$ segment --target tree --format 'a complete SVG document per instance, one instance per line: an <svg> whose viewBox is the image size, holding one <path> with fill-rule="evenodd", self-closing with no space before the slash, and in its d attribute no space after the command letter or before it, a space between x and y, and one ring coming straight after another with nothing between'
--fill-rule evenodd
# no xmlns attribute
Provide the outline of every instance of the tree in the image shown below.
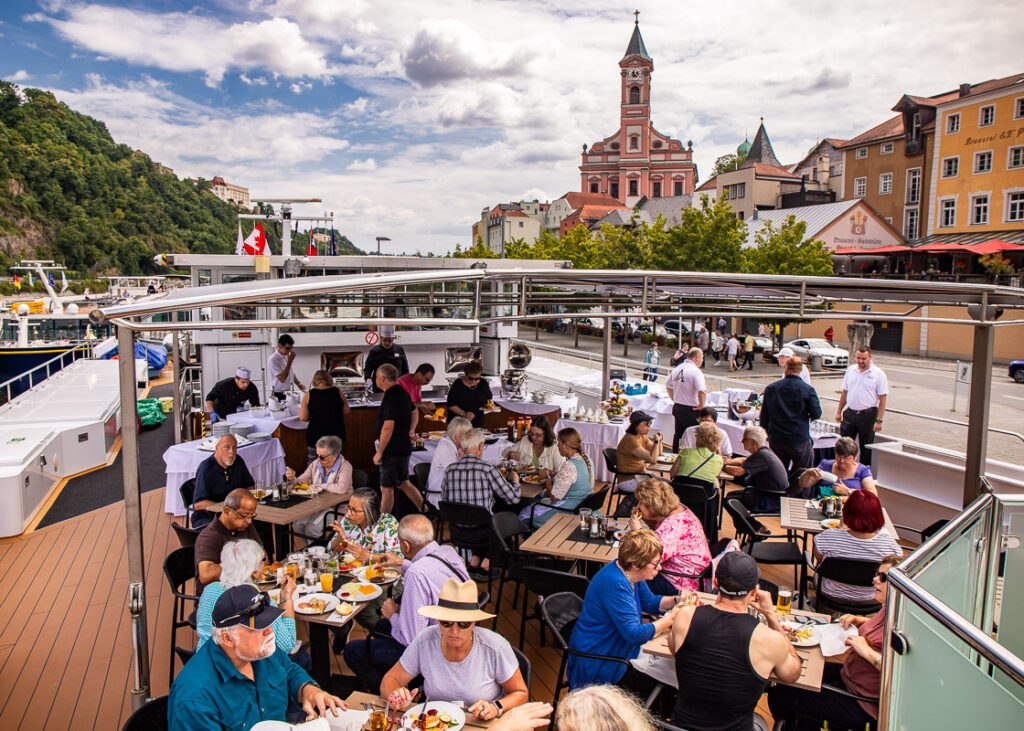
<svg viewBox="0 0 1024 731"><path fill-rule="evenodd" d="M737 170L746 161L746 155L732 154L727 154L716 159L712 175L716 175Z"/></svg>
<svg viewBox="0 0 1024 731"><path fill-rule="evenodd" d="M993 253L979 257L979 263L992 274L996 276L1007 274L1013 274L1015 270L1011 262L1000 253Z"/></svg>
<svg viewBox="0 0 1024 731"><path fill-rule="evenodd" d="M755 235L755 245L744 252L744 270L751 273L818 276L829 276L834 273L831 257L823 241L815 239L805 239L807 225L805 221L797 221L794 215L789 215L783 223L777 227L769 220L765 220Z"/></svg>
<svg viewBox="0 0 1024 731"><path fill-rule="evenodd" d="M735 217L729 204L721 199L712 204L705 194L701 199L701 207L683 209L681 223L667 230L667 237L658 240L654 252L658 268L681 271L735 272L743 269L742 245L746 238L746 224Z"/></svg>

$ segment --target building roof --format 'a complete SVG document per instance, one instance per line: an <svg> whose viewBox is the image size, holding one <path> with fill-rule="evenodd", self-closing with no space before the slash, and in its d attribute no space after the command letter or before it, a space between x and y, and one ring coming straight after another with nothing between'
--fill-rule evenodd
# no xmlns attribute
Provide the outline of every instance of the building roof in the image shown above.
<svg viewBox="0 0 1024 731"><path fill-rule="evenodd" d="M779 168L783 167L776 157L762 120L762 121L752 142L745 161L740 167L741 169L750 167L757 163L761 163L771 165Z"/></svg>
<svg viewBox="0 0 1024 731"><path fill-rule="evenodd" d="M219 176L214 176L211 181L210 180L211 185L215 185L226 186L226 183L223 178Z"/></svg>
<svg viewBox="0 0 1024 731"><path fill-rule="evenodd" d="M693 194L655 198L642 198L637 207L641 213L648 216L648 223L654 223L659 215L664 217L666 224L670 227L681 222L683 208L690 208L693 203Z"/></svg>
<svg viewBox="0 0 1024 731"><path fill-rule="evenodd" d="M633 210L627 206L623 206L620 202L616 200L613 205L605 204L588 204L574 210L572 215L576 216L582 221L596 221L602 218L612 210L622 209L628 211Z"/></svg>
<svg viewBox="0 0 1024 731"><path fill-rule="evenodd" d="M619 200L608 195L599 193L569 192L562 196L573 210L578 209L585 205L607 205L611 207L617 207L623 205Z"/></svg>
<svg viewBox="0 0 1024 731"><path fill-rule="evenodd" d="M623 58L623 61L632 56L637 56L645 60L651 61L652 60L647 51L638 26L637 22Z"/></svg>
<svg viewBox="0 0 1024 731"><path fill-rule="evenodd" d="M962 233L946 232L935 234L920 238L911 244L915 249L932 244L953 243L969 246L996 240L1013 244L1024 244L1024 229L1011 230L983 231Z"/></svg>
<svg viewBox="0 0 1024 731"><path fill-rule="evenodd" d="M904 135L904 127L902 115L897 115L859 135L838 147L847 148L854 147L881 140Z"/></svg>
<svg viewBox="0 0 1024 731"><path fill-rule="evenodd" d="M695 193L710 190L715 190L717 187L717 175L714 175L694 190Z"/></svg>
<svg viewBox="0 0 1024 731"><path fill-rule="evenodd" d="M777 177L799 179L799 177L783 168L774 165L761 163L755 163L751 166L743 165L741 169L750 167L754 168L756 177Z"/></svg>
<svg viewBox="0 0 1024 731"><path fill-rule="evenodd" d="M765 221L771 221L777 225L782 224L790 214L798 221L803 221L807 223L806 233L807 237L814 237L856 205L862 202L860 198L853 199L824 204L763 211L756 211L757 218L751 218L747 220L747 239L743 247L751 247L755 245L755 235L763 226Z"/></svg>

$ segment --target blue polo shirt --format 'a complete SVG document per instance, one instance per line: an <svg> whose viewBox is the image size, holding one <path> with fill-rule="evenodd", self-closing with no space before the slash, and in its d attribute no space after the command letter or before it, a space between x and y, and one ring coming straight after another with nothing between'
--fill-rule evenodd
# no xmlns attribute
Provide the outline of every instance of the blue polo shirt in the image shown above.
<svg viewBox="0 0 1024 731"><path fill-rule="evenodd" d="M268 658L252 663L255 682L241 674L219 646L213 641L204 644L188 662L175 679L169 694L168 717L170 731L190 731L197 728L206 731L243 731L264 720L284 720L289 699L296 699L301 686L312 681L309 675L280 649Z"/></svg>
<svg viewBox="0 0 1024 731"><path fill-rule="evenodd" d="M255 481L242 458L238 455L230 467L224 468L216 460L215 455L211 455L201 463L197 470L195 479L194 502L209 500L221 503L232 490L239 488L248 489L254 487ZM192 521L193 527L203 527L212 520L212 515L206 510L194 513Z"/></svg>

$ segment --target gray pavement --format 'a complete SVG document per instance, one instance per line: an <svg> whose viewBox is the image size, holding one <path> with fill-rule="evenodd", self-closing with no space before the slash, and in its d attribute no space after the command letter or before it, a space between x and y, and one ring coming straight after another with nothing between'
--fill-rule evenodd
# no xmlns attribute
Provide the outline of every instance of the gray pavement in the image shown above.
<svg viewBox="0 0 1024 731"><path fill-rule="evenodd" d="M888 408L914 413L921 416L888 413L884 421L884 433L898 438L925 443L963 452L966 448L967 427L935 421L932 417L967 422L969 386L961 383L953 412L953 398L956 365L954 361L897 354L875 353L874 362L886 372L890 387ZM992 369L989 427L1024 433L1024 384L1018 384L1008 377L1006 366L1000 365ZM730 373L726 364L715 367L710 356L705 364L705 372L712 390L742 383L758 389L782 375L778 365L761 361L761 355L757 353L753 371ZM841 388L842 372L812 373L812 383L818 391L826 419L833 419ZM1024 463L1024 441L1012 436L989 432L988 458L1019 464ZM629 378L639 380L643 370L642 363L647 348L637 340L628 345L628 359L636 362L627 369ZM540 344L572 349L575 343L572 336L540 332ZM601 338L580 336L578 349L592 355L602 353ZM660 382L664 383L668 360L674 352L663 347ZM534 329L520 326L520 337L527 343L536 342ZM621 367L618 361L623 357L623 344L612 343L613 365Z"/></svg>

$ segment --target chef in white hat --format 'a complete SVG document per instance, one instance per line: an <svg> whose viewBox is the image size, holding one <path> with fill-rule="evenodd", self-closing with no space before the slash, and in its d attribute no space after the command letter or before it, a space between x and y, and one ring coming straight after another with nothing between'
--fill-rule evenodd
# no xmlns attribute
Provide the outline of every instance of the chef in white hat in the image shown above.
<svg viewBox="0 0 1024 731"><path fill-rule="evenodd" d="M789 347L782 347L775 355L781 368L785 373L787 361L795 355L794 351ZM806 363L802 367L799 377L810 386L810 375Z"/></svg>
<svg viewBox="0 0 1024 731"><path fill-rule="evenodd" d="M249 368L240 365L236 370L234 377L230 377L216 383L206 397L206 410L210 414L211 422L215 422L222 418L235 413L242 404L248 401L253 408L258 407L260 403L259 391L251 379L251 372Z"/></svg>
<svg viewBox="0 0 1024 731"><path fill-rule="evenodd" d="M378 327L380 342L369 350L364 364L364 378L374 382L374 391L381 392L376 385L375 373L381 364L389 363L398 368L399 378L409 372L408 360L402 346L395 343L395 327L391 325L382 325Z"/></svg>

